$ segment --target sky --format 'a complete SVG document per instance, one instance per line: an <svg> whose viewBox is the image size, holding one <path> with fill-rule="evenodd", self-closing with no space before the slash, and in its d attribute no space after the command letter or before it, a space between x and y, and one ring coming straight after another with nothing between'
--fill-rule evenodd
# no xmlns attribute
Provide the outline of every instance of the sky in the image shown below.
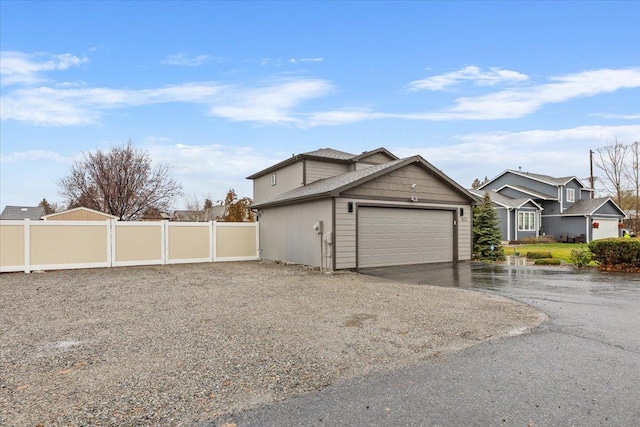
<svg viewBox="0 0 640 427"><path fill-rule="evenodd" d="M43 197L64 207L58 183L85 154L131 143L149 154L154 165L169 164L173 178L182 184L184 195L175 200L175 208L184 208L189 201L222 200L230 187L240 196L252 196L252 184L246 177L293 155L328 147L353 153L384 147L400 157L420 155L467 189L475 178L494 177L509 168L556 176L589 177L589 152L618 140L631 143L640 139L640 2L416 2L345 2L71 1L0 1L0 205L36 206Z"/></svg>

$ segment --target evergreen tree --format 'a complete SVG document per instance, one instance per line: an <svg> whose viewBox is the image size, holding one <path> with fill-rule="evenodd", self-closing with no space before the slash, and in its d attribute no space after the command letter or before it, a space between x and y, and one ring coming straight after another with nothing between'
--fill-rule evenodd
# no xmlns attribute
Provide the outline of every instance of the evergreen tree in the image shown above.
<svg viewBox="0 0 640 427"><path fill-rule="evenodd" d="M504 250L501 244L501 232L497 215L490 198L489 194L485 193L482 204L474 208L473 243L473 251L477 258L485 260L501 260L505 259Z"/></svg>

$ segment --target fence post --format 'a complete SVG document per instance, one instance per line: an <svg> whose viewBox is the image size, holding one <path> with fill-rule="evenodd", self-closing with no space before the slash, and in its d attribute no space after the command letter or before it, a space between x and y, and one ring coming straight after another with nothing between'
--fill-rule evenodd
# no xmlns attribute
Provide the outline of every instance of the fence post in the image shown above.
<svg viewBox="0 0 640 427"><path fill-rule="evenodd" d="M169 255L169 242L168 221L166 220L161 220L161 230L162 260L162 264L166 266Z"/></svg>
<svg viewBox="0 0 640 427"><path fill-rule="evenodd" d="M111 266L114 266L117 261L117 237L116 239L117 233L117 224L116 220L111 219L113 220L110 220L111 225L110 229L111 235Z"/></svg>
<svg viewBox="0 0 640 427"><path fill-rule="evenodd" d="M111 224L112 220L108 219L106 220L105 221L106 231L107 253L107 257L106 261L107 263L107 267L112 267L112 245L111 241L112 239Z"/></svg>
<svg viewBox="0 0 640 427"><path fill-rule="evenodd" d="M256 255L258 258L259 259L261 258L260 249L260 238L259 229L260 225L259 221L255 221L256 241Z"/></svg>
<svg viewBox="0 0 640 427"><path fill-rule="evenodd" d="M215 221L212 220L208 221L209 243L209 262L213 262L214 260L214 247L215 243L214 236L213 232L214 222Z"/></svg>
<svg viewBox="0 0 640 427"><path fill-rule="evenodd" d="M212 261L215 262L217 261L217 221L213 221L212 232L213 230L212 237L212 249L213 247Z"/></svg>
<svg viewBox="0 0 640 427"><path fill-rule="evenodd" d="M30 266L30 221L27 217L24 221L23 229L24 233L24 273L31 273Z"/></svg>

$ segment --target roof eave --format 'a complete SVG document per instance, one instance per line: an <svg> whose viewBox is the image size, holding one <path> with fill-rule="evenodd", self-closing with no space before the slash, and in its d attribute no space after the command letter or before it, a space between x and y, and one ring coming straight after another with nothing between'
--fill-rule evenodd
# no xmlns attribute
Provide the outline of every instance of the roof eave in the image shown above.
<svg viewBox="0 0 640 427"><path fill-rule="evenodd" d="M318 199L326 198L332 196L331 192L317 193L319 194L308 195L292 198L282 200L278 200L271 202L267 201L262 203L256 203L251 206L251 209L256 210L261 209L267 207L273 207L296 203Z"/></svg>

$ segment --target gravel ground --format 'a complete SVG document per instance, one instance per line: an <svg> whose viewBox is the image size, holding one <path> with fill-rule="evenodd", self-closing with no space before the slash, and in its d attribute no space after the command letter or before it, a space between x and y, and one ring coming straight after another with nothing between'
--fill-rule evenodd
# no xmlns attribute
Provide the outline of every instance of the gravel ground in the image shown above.
<svg viewBox="0 0 640 427"><path fill-rule="evenodd" d="M230 414L327 386L351 377L410 364L495 337L503 336L537 325L545 318L533 308L507 299L464 290L394 283L350 272L325 274L302 267L263 262L244 262L61 271L31 274L0 274L0 406L0 425L191 425L222 422Z"/></svg>

